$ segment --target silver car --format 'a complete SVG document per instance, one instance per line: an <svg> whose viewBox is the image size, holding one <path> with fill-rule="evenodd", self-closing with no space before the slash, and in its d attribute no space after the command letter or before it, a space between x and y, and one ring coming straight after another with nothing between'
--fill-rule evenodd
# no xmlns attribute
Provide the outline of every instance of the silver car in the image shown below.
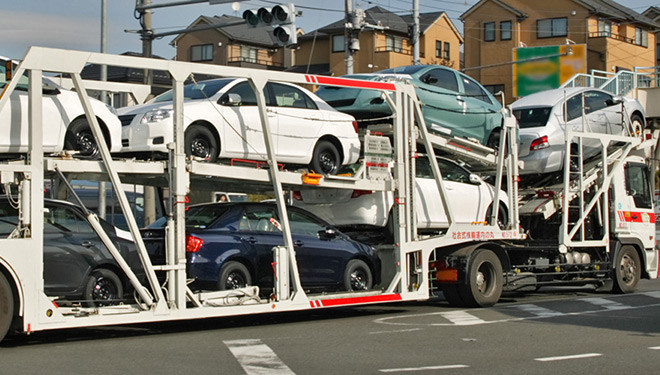
<svg viewBox="0 0 660 375"><path fill-rule="evenodd" d="M640 132L645 126L645 111L636 99L615 96L602 89L584 88L563 88L544 91L527 96L513 103L511 107L519 123L519 159L525 162L520 173L527 174L556 172L563 169L565 144L565 129L580 130L609 134L624 134L628 128ZM598 153L598 145L586 143L584 150L586 158Z"/></svg>

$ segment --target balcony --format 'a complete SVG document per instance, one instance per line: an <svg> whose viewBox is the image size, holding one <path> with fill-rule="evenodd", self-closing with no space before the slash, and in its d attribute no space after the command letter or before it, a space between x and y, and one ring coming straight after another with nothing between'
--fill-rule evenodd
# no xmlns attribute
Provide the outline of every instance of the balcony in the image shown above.
<svg viewBox="0 0 660 375"><path fill-rule="evenodd" d="M635 39L605 31L599 31L595 32L589 32L589 39L596 38L609 38L626 43L644 47L649 47L639 43L637 43Z"/></svg>
<svg viewBox="0 0 660 375"><path fill-rule="evenodd" d="M237 57L232 57L228 58L227 65L231 66L244 67L262 68L266 65L267 69L279 70L283 69L283 64L279 62L268 60L239 56Z"/></svg>

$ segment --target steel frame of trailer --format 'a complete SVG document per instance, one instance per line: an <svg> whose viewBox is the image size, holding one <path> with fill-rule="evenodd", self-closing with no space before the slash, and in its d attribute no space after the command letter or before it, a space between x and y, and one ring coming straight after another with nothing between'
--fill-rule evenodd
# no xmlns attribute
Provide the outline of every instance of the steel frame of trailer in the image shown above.
<svg viewBox="0 0 660 375"><path fill-rule="evenodd" d="M410 84L398 82L377 82L191 63L36 47L31 47L0 98L0 110L5 104L23 72L29 72L29 150L26 160L0 164L0 183L18 185L22 203L20 225L22 229L16 238L0 239L0 264L16 286L18 297L18 314L22 319L21 331L26 332L65 328L203 318L425 299L429 298L429 259L435 248L464 243L519 239L525 237L519 232L517 215L510 215L509 230L483 223L459 224L452 220L451 210L444 198L443 203L451 225L444 235L422 238L417 235L414 208L414 180L417 137L424 141L442 198L446 196L429 136L424 123L414 89ZM283 186L291 187L303 185L300 172L278 171L262 89L268 80L294 83L343 86L383 90L383 96L396 113L393 132L394 144L393 180L322 178L318 187L380 190L393 190L398 203L395 212L395 242L384 260L394 272L390 282L381 290L320 295L306 295L300 283L283 194ZM105 175L112 183L137 246L149 281L147 286L134 283L140 303L96 308L58 307L43 291L43 175L54 171L101 179ZM174 142L171 146L170 162L136 162L129 160L112 160L105 142L97 142L101 150L102 161L67 160L60 158L44 158L42 146L42 102L41 81L43 72L69 73L97 141L103 137L79 73L87 63L167 71L172 75L174 94ZM275 192L285 245L276 251L281 261L276 285L277 299L259 302L243 301L236 305L213 306L205 302L203 295L192 293L186 286L185 221L185 198L192 180L201 176L218 180L237 178L272 187ZM183 81L194 73L247 78L255 90L267 148L269 170L260 170L202 163L187 159L184 152L183 105ZM173 241L167 247L167 265L155 267L151 264L127 199L122 189L120 176L143 181L155 180L168 182L174 203L168 228L172 229ZM517 167L514 157L500 153L497 164L498 192L506 167L509 186L516 187ZM515 119L509 115L505 121L506 136L501 137L501 150L505 147L507 135L512 141L508 143L511 156L516 152ZM156 272L168 272L167 297L156 277ZM88 217L97 231L100 227L94 213ZM115 260L122 265L121 255L114 251ZM107 247L115 247L105 238Z"/></svg>

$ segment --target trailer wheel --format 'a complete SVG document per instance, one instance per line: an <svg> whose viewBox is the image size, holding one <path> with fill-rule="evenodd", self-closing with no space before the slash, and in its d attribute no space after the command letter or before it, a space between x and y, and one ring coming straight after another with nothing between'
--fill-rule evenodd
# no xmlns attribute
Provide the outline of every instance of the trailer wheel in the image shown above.
<svg viewBox="0 0 660 375"><path fill-rule="evenodd" d="M86 119L80 118L73 121L69 126L66 132L64 144L64 149L78 151L80 155L89 158L95 159L99 157L100 151L96 140Z"/></svg>
<svg viewBox="0 0 660 375"><path fill-rule="evenodd" d="M353 259L348 262L346 268L344 275L344 286L347 291L363 291L371 289L373 283L373 279L371 271L368 265L364 261L357 259Z"/></svg>
<svg viewBox="0 0 660 375"><path fill-rule="evenodd" d="M458 288L458 285L454 284L441 284L441 288L446 301L453 307L465 307L466 305L462 298Z"/></svg>
<svg viewBox="0 0 660 375"><path fill-rule="evenodd" d="M235 261L229 261L222 266L219 274L218 285L218 290L229 290L242 288L252 284L251 276L249 270L242 263Z"/></svg>
<svg viewBox="0 0 660 375"><path fill-rule="evenodd" d="M499 299L501 295L503 286L503 274L501 262L495 253L491 250L484 249L475 251L472 257L468 271L468 284L459 286L459 292L463 300L468 307L486 307L494 305Z"/></svg>
<svg viewBox="0 0 660 375"><path fill-rule="evenodd" d="M630 246L622 246L618 252L615 261L614 268L613 291L617 293L629 293L634 291L641 276L641 264L639 256L634 248Z"/></svg>
<svg viewBox="0 0 660 375"><path fill-rule="evenodd" d="M14 314L14 299L11 287L4 274L0 273L0 341L2 341L9 330L11 326Z"/></svg>
<svg viewBox="0 0 660 375"><path fill-rule="evenodd" d="M106 269L96 269L88 277L83 295L83 301L86 306L93 307L105 306L117 304L123 297L123 287L120 279L113 271Z"/></svg>
<svg viewBox="0 0 660 375"><path fill-rule="evenodd" d="M198 157L210 162L216 162L219 154L219 148L216 140L212 132L206 127L198 125L190 125L186 131L185 134L184 146L186 155Z"/></svg>
<svg viewBox="0 0 660 375"><path fill-rule="evenodd" d="M314 150L312 160L310 165L311 169L318 173L325 175L332 175L337 173L341 165L340 154L335 145L328 141L323 140L318 142Z"/></svg>

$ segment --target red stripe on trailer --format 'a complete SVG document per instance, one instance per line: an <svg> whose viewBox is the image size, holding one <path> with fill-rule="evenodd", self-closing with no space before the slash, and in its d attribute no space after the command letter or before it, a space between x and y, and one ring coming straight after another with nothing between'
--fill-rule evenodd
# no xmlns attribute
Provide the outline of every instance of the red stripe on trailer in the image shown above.
<svg viewBox="0 0 660 375"><path fill-rule="evenodd" d="M320 306L318 307L329 307L347 305L351 305L367 303L390 302L397 301L401 301L402 299L401 295L397 293L398 294L377 295L375 296L359 297L339 298L335 299L317 300Z"/></svg>
<svg viewBox="0 0 660 375"><path fill-rule="evenodd" d="M358 81L350 79L332 77L320 76L309 76L315 81L314 83L322 84L327 85L327 84L369 89L373 89L394 91L396 86L392 83L372 81Z"/></svg>

